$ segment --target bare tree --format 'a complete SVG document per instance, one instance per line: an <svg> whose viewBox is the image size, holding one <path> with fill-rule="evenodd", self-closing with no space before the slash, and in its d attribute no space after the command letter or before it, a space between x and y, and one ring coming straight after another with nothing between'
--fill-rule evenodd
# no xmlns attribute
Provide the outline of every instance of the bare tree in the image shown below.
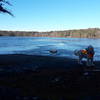
<svg viewBox="0 0 100 100"><path fill-rule="evenodd" d="M12 16L13 16L13 14L5 8L4 7L5 4L7 4L11 6L11 5L8 1L4 0L0 0L0 13L3 12L3 13L7 13Z"/></svg>

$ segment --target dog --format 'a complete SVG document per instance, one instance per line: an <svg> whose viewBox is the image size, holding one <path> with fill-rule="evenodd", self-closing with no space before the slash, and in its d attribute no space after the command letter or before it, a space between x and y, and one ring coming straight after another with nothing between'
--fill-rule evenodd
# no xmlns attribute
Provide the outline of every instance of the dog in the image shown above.
<svg viewBox="0 0 100 100"><path fill-rule="evenodd" d="M79 57L78 62L80 64L82 64L82 59L85 58L87 59L87 66L94 66L93 62L94 58L94 53L95 55L94 48L94 47L90 45L85 49L80 50L76 50L75 49L74 54Z"/></svg>

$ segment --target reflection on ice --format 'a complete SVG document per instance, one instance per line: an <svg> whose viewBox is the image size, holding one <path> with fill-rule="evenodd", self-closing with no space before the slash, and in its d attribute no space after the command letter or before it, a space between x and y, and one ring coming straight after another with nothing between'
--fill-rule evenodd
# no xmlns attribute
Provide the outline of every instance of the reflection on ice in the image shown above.
<svg viewBox="0 0 100 100"><path fill-rule="evenodd" d="M81 38L50 38L46 37L48 38L40 37L0 37L0 54L22 54L39 55L43 55L56 56L60 56L71 57L75 58L74 54L73 53L74 50L77 49L83 49L87 47L89 45L93 45L96 53L95 56L95 60L100 60L100 47L99 42L100 44L100 39L89 39L83 38L85 39ZM57 53L53 55L49 52L51 50L57 50Z"/></svg>

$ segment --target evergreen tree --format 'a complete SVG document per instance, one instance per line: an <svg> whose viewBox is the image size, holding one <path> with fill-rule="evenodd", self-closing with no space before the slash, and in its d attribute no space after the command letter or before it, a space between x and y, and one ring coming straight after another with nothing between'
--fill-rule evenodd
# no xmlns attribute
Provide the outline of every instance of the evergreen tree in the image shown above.
<svg viewBox="0 0 100 100"><path fill-rule="evenodd" d="M8 10L3 6L7 4L10 5L11 7L11 5L8 1L4 0L0 0L0 14L2 12L3 13L7 13L12 16L14 15Z"/></svg>

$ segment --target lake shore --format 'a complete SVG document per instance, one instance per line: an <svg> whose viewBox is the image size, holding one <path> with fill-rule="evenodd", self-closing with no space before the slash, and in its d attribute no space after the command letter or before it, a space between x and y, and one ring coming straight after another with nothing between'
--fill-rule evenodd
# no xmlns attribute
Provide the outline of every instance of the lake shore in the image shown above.
<svg viewBox="0 0 100 100"><path fill-rule="evenodd" d="M86 29L79 29L67 30L49 31L42 32L36 31L4 31L0 30L0 36L24 36L39 37L61 37L70 38L68 37L73 38L100 38L100 33L99 35L100 31L100 28L90 28Z"/></svg>
<svg viewBox="0 0 100 100"><path fill-rule="evenodd" d="M37 99L36 100L76 100L80 100L89 96L94 98L100 97L100 72L99 70L100 62L98 61L95 62L95 67L88 67L84 64L86 63L84 61L82 66L78 64L76 59L73 59L61 57L41 56L24 55L20 55L14 54L16 55L0 55L0 68L3 70L0 70L0 93L1 91L0 99L1 97L6 98L14 98L14 99L19 97L22 98L26 97L30 98L32 99L30 100L35 100L31 98L39 98Z"/></svg>

